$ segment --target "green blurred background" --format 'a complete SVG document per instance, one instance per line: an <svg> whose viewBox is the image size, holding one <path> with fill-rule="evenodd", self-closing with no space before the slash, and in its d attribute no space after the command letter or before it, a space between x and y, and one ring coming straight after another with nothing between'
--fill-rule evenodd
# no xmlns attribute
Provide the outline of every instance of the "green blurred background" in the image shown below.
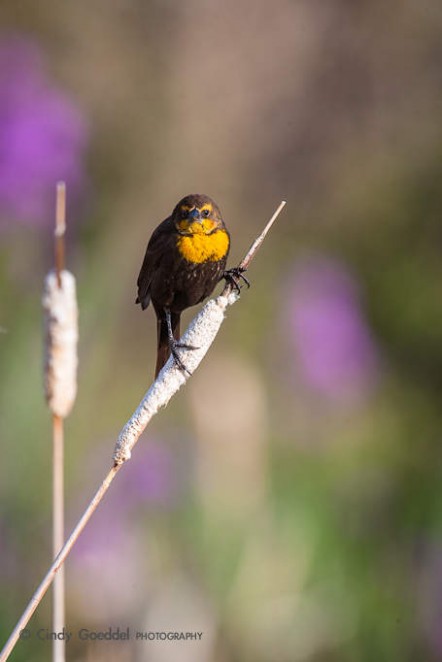
<svg viewBox="0 0 442 662"><path fill-rule="evenodd" d="M76 275L80 310L79 389L75 407L66 424L66 490L68 530L73 526L110 465L116 436L150 384L154 366L155 324L151 309L144 314L134 305L136 280L148 237L182 195L205 192L218 202L233 237L230 265L236 264L282 198L289 203L249 271L252 287L231 310L210 354L184 390L154 419L67 561L67 628L127 627L147 631L203 631L202 642L69 642L68 660L128 660L222 662L351 662L437 660L442 659L442 452L441 448L442 336L442 112L442 7L438 1L320 0L79 0L75 2L2 0L0 7L0 417L2 447L0 469L0 634L4 642L47 568L51 553L51 426L42 391L42 282L52 263L52 232L56 180L66 179L68 192L68 267ZM48 660L51 643L31 640L17 644L12 660ZM51 628L49 594L31 620L30 629Z"/></svg>

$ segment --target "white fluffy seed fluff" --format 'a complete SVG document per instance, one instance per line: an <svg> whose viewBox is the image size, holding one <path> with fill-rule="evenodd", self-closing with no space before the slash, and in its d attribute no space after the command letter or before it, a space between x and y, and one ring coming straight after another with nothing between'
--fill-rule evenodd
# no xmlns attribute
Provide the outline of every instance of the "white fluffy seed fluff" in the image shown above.
<svg viewBox="0 0 442 662"><path fill-rule="evenodd" d="M63 270L61 274L61 287L59 287L55 271L49 272L45 278L43 300L45 331L45 353L44 380L46 400L52 413L61 417L67 417L74 403L77 389L77 372L78 310L77 306L75 278L70 272Z"/></svg>
<svg viewBox="0 0 442 662"><path fill-rule="evenodd" d="M131 457L131 450L151 419L161 407L165 407L170 399L188 379L188 375L179 368L171 356L155 381L145 395L137 408L120 433L115 449L113 457L115 464L122 464ZM235 292L231 292L226 296L220 295L216 298L208 301L193 320L179 342L195 348L185 353L184 361L189 372L193 373L204 357L215 338L222 324L227 307L236 302L240 296Z"/></svg>

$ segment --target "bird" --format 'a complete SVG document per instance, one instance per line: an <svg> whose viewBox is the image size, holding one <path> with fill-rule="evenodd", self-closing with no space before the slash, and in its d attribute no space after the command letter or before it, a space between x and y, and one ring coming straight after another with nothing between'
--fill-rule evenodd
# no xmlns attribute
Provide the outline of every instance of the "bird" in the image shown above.
<svg viewBox="0 0 442 662"><path fill-rule="evenodd" d="M137 295L136 302L144 311L151 302L157 319L157 357L155 371L156 378L171 354L180 369L189 373L179 354L178 349L193 350L195 347L180 343L180 318L184 310L201 302L212 293L218 282L223 278L229 279L238 290L238 277L243 278L247 282L238 268L226 272L226 264L230 248L230 235L223 220L219 207L210 197L204 194L190 194L182 198L173 209L172 214L159 224L153 232L148 243L137 281Z"/></svg>

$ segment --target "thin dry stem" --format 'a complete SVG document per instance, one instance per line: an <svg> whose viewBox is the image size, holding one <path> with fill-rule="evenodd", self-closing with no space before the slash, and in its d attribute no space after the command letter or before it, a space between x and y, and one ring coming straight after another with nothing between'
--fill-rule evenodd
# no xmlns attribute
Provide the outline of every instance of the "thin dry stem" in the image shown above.
<svg viewBox="0 0 442 662"><path fill-rule="evenodd" d="M64 538L64 422L62 417L53 414L53 528L53 559L57 556L63 546ZM65 624L65 584L64 567L61 567L54 580L53 591L52 624L52 632L61 632ZM54 639L52 647L53 662L65 662L65 640Z"/></svg>
<svg viewBox="0 0 442 662"><path fill-rule="evenodd" d="M239 269L246 271L256 254L263 242L266 236L276 220L279 215L286 204L286 201L282 201L278 207L259 236L255 240L252 244L247 253L238 266Z"/></svg>
<svg viewBox="0 0 442 662"><path fill-rule="evenodd" d="M6 643L0 655L0 662L5 662L8 658L19 638L21 632L26 626L51 584L85 526L98 506L116 474L121 466L116 466L111 469L102 483L79 521L61 550L53 562L31 599Z"/></svg>
<svg viewBox="0 0 442 662"><path fill-rule="evenodd" d="M59 289L62 285L61 274L64 268L65 258L65 242L66 220L66 187L64 182L59 182L57 185L56 198L56 220L54 236L55 242L55 267Z"/></svg>
<svg viewBox="0 0 442 662"><path fill-rule="evenodd" d="M52 419L53 435L53 463L52 467L53 479L52 507L53 513L53 558L56 557L63 545L64 539L64 421L62 416L53 413ZM62 274L65 264L66 199L66 187L64 182L58 182L56 192L56 206L54 240L54 260L58 289L62 289ZM61 632L65 624L65 578L64 567L61 567L54 580L53 591L52 616L52 626L53 632ZM52 646L52 656L53 662L65 662L65 640L54 639Z"/></svg>
<svg viewBox="0 0 442 662"><path fill-rule="evenodd" d="M21 632L26 626L36 609L90 518L103 498L116 474L122 466L123 462L130 457L130 450L138 440L146 424L140 420L139 414L145 400L144 398L134 415L124 427L120 435L132 434L128 456L124 456L124 450L119 462L114 458L115 463L100 486L84 513L38 587L6 643L0 655L0 662L5 662L16 644ZM161 406L166 404L171 397L188 378L177 368L172 359L169 360L148 392L156 395L162 384L166 384L168 380L174 389L161 397ZM248 267L274 221L286 203L283 201L261 234L252 245L240 265L244 270ZM222 295L216 299L208 302L207 306L215 311L214 315L219 315L218 307L230 305L236 301L238 297L233 295L231 286L227 285L224 289ZM182 376L179 381L173 374L174 371ZM198 364L204 354L194 361ZM149 413L150 419L158 409ZM221 305L217 304L222 299L224 300ZM194 350L191 354L195 354L198 350ZM186 339L186 334L182 337ZM201 313L196 318L197 320Z"/></svg>

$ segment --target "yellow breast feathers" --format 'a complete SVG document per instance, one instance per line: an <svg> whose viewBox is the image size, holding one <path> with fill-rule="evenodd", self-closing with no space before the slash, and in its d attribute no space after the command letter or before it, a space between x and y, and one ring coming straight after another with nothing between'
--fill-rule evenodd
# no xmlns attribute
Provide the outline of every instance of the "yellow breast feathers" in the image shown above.
<svg viewBox="0 0 442 662"><path fill-rule="evenodd" d="M187 261L194 263L202 263L208 261L217 261L225 257L229 248L229 235L223 228L209 234L204 233L200 230L193 233L179 236L177 242L177 246L180 253ZM201 225L195 224L200 229Z"/></svg>

